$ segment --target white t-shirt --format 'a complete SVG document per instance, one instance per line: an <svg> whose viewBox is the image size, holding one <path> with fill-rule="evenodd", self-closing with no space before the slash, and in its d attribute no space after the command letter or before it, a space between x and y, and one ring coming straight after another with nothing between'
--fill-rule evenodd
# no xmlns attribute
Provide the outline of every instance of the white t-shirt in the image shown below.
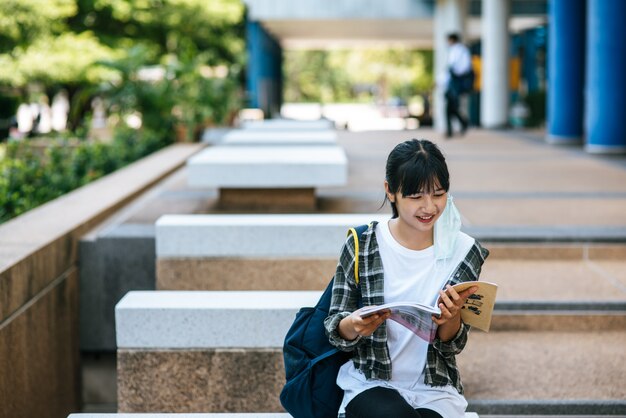
<svg viewBox="0 0 626 418"><path fill-rule="evenodd" d="M343 414L348 403L361 392L377 386L387 387L397 390L413 408L428 408L447 418L463 417L467 406L467 400L452 386L432 387L424 383L428 343L394 321L386 320L389 353L392 364L392 375L389 381L375 379L369 380L349 361L340 368L336 384L344 390L344 396L339 413ZM392 236L387 222L380 222L375 231L384 270L384 303L411 301L434 305L438 297L438 292L445 284L454 270L463 259L474 243L474 239L460 232L453 257L436 265L433 246L419 251L409 249L399 244Z"/></svg>
<svg viewBox="0 0 626 418"><path fill-rule="evenodd" d="M463 44L458 42L451 45L448 54L448 68L452 70L455 75L459 75L464 74L470 71L471 67L471 54L468 48Z"/></svg>

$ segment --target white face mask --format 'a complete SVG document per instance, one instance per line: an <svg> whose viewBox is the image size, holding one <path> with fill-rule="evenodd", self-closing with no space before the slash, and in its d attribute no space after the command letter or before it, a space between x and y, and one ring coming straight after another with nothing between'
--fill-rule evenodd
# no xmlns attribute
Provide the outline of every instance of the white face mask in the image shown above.
<svg viewBox="0 0 626 418"><path fill-rule="evenodd" d="M460 214L453 202L453 198L449 193L448 196L446 206L442 214L435 224L434 229L434 246L435 256L437 260L445 259L451 257L454 252L458 234L462 224Z"/></svg>

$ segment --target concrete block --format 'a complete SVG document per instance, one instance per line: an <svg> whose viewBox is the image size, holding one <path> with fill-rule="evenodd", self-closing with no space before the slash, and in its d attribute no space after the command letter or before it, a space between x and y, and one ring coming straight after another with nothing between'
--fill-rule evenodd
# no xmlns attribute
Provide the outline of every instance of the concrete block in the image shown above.
<svg viewBox="0 0 626 418"><path fill-rule="evenodd" d="M168 349L173 348L280 348L297 311L304 306L314 306L322 292L317 291L290 292L270 291L200 292L174 291L134 291L128 293L116 306L116 327L118 348Z"/></svg>
<svg viewBox="0 0 626 418"><path fill-rule="evenodd" d="M337 134L333 131L275 131L237 130L224 135L222 142L223 145L234 146L253 146L257 145L266 146L319 145L334 146L337 142Z"/></svg>
<svg viewBox="0 0 626 418"><path fill-rule="evenodd" d="M246 212L277 213L290 213L312 212L316 211L317 201L314 188L292 188L288 189L280 188L265 189L253 188L221 188L219 191L219 209L225 211Z"/></svg>
<svg viewBox="0 0 626 418"><path fill-rule="evenodd" d="M79 241L80 311L80 348L85 351L116 351L115 333L115 304L130 290L154 290L156 285L154 225L143 225L123 224L108 230L94 232Z"/></svg>
<svg viewBox="0 0 626 418"><path fill-rule="evenodd" d="M81 413L79 414L72 414L67 418L135 418L139 417L144 418L288 418L292 416L287 413L218 413L196 414L176 413L148 413L139 415L135 414L127 414L123 413L113 414L101 414ZM478 415L474 413L466 413L464 418L478 418Z"/></svg>
<svg viewBox="0 0 626 418"><path fill-rule="evenodd" d="M298 147L276 146L242 146L238 147L214 147L206 149L190 158L187 163L189 175L188 184L193 187L241 188L313 188L345 185L347 181L348 169L347 157L343 149L337 146L304 146Z"/></svg>
<svg viewBox="0 0 626 418"><path fill-rule="evenodd" d="M157 260L157 290L321 290L325 289L336 270L339 254L323 258L277 258L273 257L263 258L218 257L208 258L161 258Z"/></svg>
<svg viewBox="0 0 626 418"><path fill-rule="evenodd" d="M204 131L201 137L201 142L204 143L212 144L216 145L221 143L227 134L234 130L230 128L209 128Z"/></svg>
<svg viewBox="0 0 626 418"><path fill-rule="evenodd" d="M118 350L118 412L148 412L155 411L208 413L209 412L285 412L279 401L279 394L285 382L282 351L278 348L272 349L249 349L234 348L226 349L129 350L125 349Z"/></svg>
<svg viewBox="0 0 626 418"><path fill-rule="evenodd" d="M302 131L325 130L331 130L335 128L333 121L324 119L312 121L304 121L281 119L269 119L271 120L255 121L246 121L242 123L241 128L246 130L267 131Z"/></svg>
<svg viewBox="0 0 626 418"><path fill-rule="evenodd" d="M101 414L87 413L79 413L69 415L68 418L145 418L288 418L292 415L285 413L194 413L190 414L184 413L147 413L139 415L134 413Z"/></svg>
<svg viewBox="0 0 626 418"><path fill-rule="evenodd" d="M337 258L350 227L367 224L374 220L383 221L390 217L386 214L340 214L326 215L311 214L307 215L164 215L156 223L156 244L157 258L212 257L274 257L285 258L304 257L311 258L326 257Z"/></svg>

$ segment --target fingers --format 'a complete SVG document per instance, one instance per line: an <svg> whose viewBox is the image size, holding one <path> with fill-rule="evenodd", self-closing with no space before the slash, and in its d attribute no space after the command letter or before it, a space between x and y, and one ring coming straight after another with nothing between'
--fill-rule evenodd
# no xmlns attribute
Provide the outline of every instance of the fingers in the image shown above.
<svg viewBox="0 0 626 418"><path fill-rule="evenodd" d="M441 325L456 317L460 312L465 302L469 296L477 291L479 287L473 286L462 292L458 293L451 285L447 285L445 291L441 290L438 305L441 311L441 315L439 317L433 316L433 320L437 325Z"/></svg>
<svg viewBox="0 0 626 418"><path fill-rule="evenodd" d="M380 320L381 317L385 315L385 313L384 312L380 312L366 317L361 317L359 314L360 321L362 325L367 325L375 322L379 320Z"/></svg>
<svg viewBox="0 0 626 418"><path fill-rule="evenodd" d="M433 315L432 318L433 322L435 322L438 326L442 325L448 321L447 319Z"/></svg>
<svg viewBox="0 0 626 418"><path fill-rule="evenodd" d="M470 295L475 293L478 289L478 287L476 286L472 286L459 294L460 298L465 302L465 301Z"/></svg>
<svg viewBox="0 0 626 418"><path fill-rule="evenodd" d="M363 318L359 315L357 311L353 313L353 320L352 320L355 332L359 335L364 336L370 336L385 320L389 318L390 312L387 310Z"/></svg>
<svg viewBox="0 0 626 418"><path fill-rule="evenodd" d="M462 306L470 295L474 293L478 290L479 287L473 286L458 294L455 289L451 285L447 285L445 291L441 290L440 293L440 302L444 302L447 307L453 307L451 305Z"/></svg>

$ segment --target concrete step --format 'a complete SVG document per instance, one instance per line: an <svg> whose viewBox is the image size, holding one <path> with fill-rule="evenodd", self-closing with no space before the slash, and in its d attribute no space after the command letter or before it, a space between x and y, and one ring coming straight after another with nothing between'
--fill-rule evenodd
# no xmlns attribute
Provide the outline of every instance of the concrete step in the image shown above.
<svg viewBox="0 0 626 418"><path fill-rule="evenodd" d="M67 418L134 418L138 417L145 418L290 418L292 415L285 413L219 413L197 414L173 413L160 413L138 414L126 414L122 413L112 414L104 414L83 413L79 414L72 414ZM464 418L480 418L476 413L469 412L466 413Z"/></svg>
<svg viewBox="0 0 626 418"><path fill-rule="evenodd" d="M118 359L118 381L120 409L129 412L164 409L172 405L184 405L194 411L221 410L228 395L220 388L225 384L234 391L246 389L249 399L237 407L255 409L232 409L254 411L261 404L270 411L280 409L277 398L284 381L282 344L285 333L299 307L314 304L320 292L131 292L117 305ZM472 331L466 348L457 358L471 410L483 414L626 414L626 386L621 384L626 373L626 330L622 314L616 324L600 329L569 329L557 326L543 330L498 330L497 326L489 333ZM208 395L206 382L217 378L221 383ZM250 381L261 377L264 383L261 388ZM243 364L248 372L244 377L236 369ZM168 398L157 395L166 392ZM194 379L184 378L193 375Z"/></svg>
<svg viewBox="0 0 626 418"><path fill-rule="evenodd" d="M626 373L626 352L623 348L626 343L626 328L618 331L598 331L576 332L561 331L541 332L526 332L506 331L485 333L472 331L467 346L457 358L471 410L484 414L626 414L626 387L621 383Z"/></svg>

